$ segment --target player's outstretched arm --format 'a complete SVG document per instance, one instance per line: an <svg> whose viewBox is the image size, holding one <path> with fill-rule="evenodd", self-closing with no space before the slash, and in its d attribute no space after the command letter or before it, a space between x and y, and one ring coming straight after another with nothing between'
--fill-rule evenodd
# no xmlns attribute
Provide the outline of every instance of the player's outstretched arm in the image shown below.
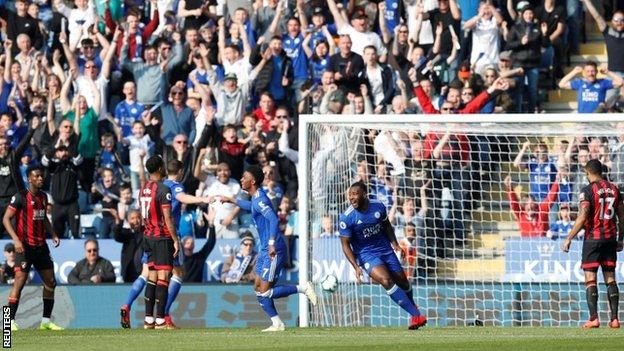
<svg viewBox="0 0 624 351"><path fill-rule="evenodd" d="M355 257L355 255L352 250L350 243L350 237L341 236L340 238L343 252L345 256L354 269L356 278L358 282L362 282L362 276L363 274L361 269L357 263Z"/></svg>
<svg viewBox="0 0 624 351"><path fill-rule="evenodd" d="M590 205L588 201L582 201L580 207L579 212L573 227L569 233L568 236L565 240L562 245L562 250L567 253L569 251L572 240L575 238L583 227L588 216Z"/></svg>

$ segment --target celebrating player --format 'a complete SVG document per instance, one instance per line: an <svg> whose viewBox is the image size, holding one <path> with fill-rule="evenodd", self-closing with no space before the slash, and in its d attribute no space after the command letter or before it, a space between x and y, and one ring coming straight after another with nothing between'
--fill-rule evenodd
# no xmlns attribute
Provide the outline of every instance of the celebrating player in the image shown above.
<svg viewBox="0 0 624 351"><path fill-rule="evenodd" d="M597 275L598 267L602 267L602 271L607 288L607 296L611 314L608 326L615 329L620 327L618 316L619 290L615 278L615 273L617 253L623 249L624 229L624 208L621 195L616 185L605 180L602 176L602 163L594 159L586 163L585 172L590 184L584 187L579 194L579 213L572 229L562 245L563 252L568 252L572 241L581 229L585 229L584 240L582 250L582 267L584 271L588 305L590 316L589 321L584 324L582 328L598 328L600 324L597 308L598 298ZM619 218L619 237L617 224Z"/></svg>
<svg viewBox="0 0 624 351"><path fill-rule="evenodd" d="M366 270L369 276L384 287L388 295L402 308L411 315L409 329L417 329L425 325L427 321L426 317L421 314L413 299L412 288L394 251L400 251L401 249L395 237L394 230L387 217L385 206L381 202L368 199L366 185L361 182L354 182L348 190L348 198L351 205L339 218L339 230L343 251L347 259L354 268L357 279L360 283L362 276L362 267Z"/></svg>
<svg viewBox="0 0 624 351"><path fill-rule="evenodd" d="M251 201L236 199L235 203L241 208L251 212L259 234L261 247L256 266L256 278L254 288L259 302L262 308L271 319L272 325L262 331L266 332L283 331L285 327L276 310L274 303L274 299L285 297L297 293L304 293L314 306L317 302L317 297L312 284L308 282L295 286L291 285L276 285L286 259L286 246L278 227L278 218L269 198L261 188L263 181L264 175L260 167L252 164L244 173L241 180L241 188L251 196ZM232 198L220 197L222 202L234 202Z"/></svg>
<svg viewBox="0 0 624 351"><path fill-rule="evenodd" d="M185 193L184 186L178 182L182 178L183 164L181 161L173 159L167 163L168 178L163 182L170 190L172 194L171 207L171 213L177 234L181 216L181 204L192 204L209 203L208 198L197 197ZM169 312L171 307L181 288L184 272L179 254L173 261L173 270L168 289L168 295L164 313L165 322L170 329L177 329L171 318ZM143 267L141 274L134 282L128 295L127 302L120 308L121 324L123 328L130 328L130 310L133 303L145 286L149 270L147 263L147 255L145 252L142 259Z"/></svg>
<svg viewBox="0 0 624 351"><path fill-rule="evenodd" d="M9 298L11 330L18 330L15 318L22 290L28 277L31 265L33 265L43 280L43 317L39 329L48 330L60 330L64 329L49 321L54 305L54 295L56 284L53 261L50 256L50 252L45 240L45 232L51 233L54 247L58 247L60 243L59 237L54 231L46 215L46 208L48 203L46 194L40 190L43 185L43 169L39 166L32 166L27 169L27 177L29 184L29 190L22 190L13 196L3 218L3 223L15 246L15 278ZM17 227L13 226L12 220L15 216Z"/></svg>
<svg viewBox="0 0 624 351"><path fill-rule="evenodd" d="M144 236L144 244L147 254L147 263L149 270L147 285L145 292L146 304L144 329L169 329L170 327L165 323L164 314L167 301L169 280L173 267L173 263L179 252L179 242L171 213L171 202L172 198L170 190L162 181L165 175L165 169L164 162L161 157L156 155L149 158L145 165L149 175L149 181L140 189L139 198L141 213L145 225ZM154 308L156 304L156 318L154 318Z"/></svg>

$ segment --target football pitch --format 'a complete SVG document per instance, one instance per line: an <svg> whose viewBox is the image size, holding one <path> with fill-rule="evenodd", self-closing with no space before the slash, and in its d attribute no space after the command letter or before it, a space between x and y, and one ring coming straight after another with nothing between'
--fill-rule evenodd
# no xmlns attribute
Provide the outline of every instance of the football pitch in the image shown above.
<svg viewBox="0 0 624 351"><path fill-rule="evenodd" d="M466 327L462 328L426 328L415 331L392 328L292 328L280 333L265 334L254 328L238 329L183 329L171 331L167 330L112 330L108 329L90 330L68 330L57 332L49 331L23 330L12 333L12 348L19 350L51 351L56 350L108 350L268 350L357 350L361 351L382 350L395 350L399 351L418 350L480 350L567 350L621 350L624 343L624 329L614 330L606 328L587 330L576 328L527 327L505 328L483 327Z"/></svg>

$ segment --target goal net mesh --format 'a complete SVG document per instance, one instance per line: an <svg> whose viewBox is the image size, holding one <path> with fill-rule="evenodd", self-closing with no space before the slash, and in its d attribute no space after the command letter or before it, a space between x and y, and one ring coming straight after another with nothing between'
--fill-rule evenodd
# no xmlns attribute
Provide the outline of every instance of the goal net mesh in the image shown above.
<svg viewBox="0 0 624 351"><path fill-rule="evenodd" d="M307 235L308 278L316 283L320 298L317 306L308 308L309 326L405 326L409 316L391 301L382 287L369 280L356 284L352 268L344 257L338 235L338 216L349 206L345 191L357 179L367 184L370 197L383 202L403 251L400 255L404 270L413 287L416 303L428 317L430 325L576 326L587 318L583 273L580 267L581 240L576 240L568 254L561 252L561 243L571 228L577 211L578 192L587 182L582 167L589 159L600 159L610 180L624 186L624 124L619 122L575 123L543 123L537 115L534 123L306 123L307 137L299 151L309 154L304 180L308 196L299 209L307 212L306 231L299 235ZM329 274L335 275L339 281L336 292L323 291L319 283ZM608 321L605 284L599 284L601 319ZM622 281L622 265L617 265L617 280Z"/></svg>

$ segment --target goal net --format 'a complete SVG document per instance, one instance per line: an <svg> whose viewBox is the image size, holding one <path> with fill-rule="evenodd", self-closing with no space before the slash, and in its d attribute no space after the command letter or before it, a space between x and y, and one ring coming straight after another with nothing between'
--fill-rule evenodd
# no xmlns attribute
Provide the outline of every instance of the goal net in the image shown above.
<svg viewBox="0 0 624 351"><path fill-rule="evenodd" d="M300 299L300 321L302 326L406 326L409 317L387 295L383 287L368 280L357 284L352 268L343 255L338 234L338 216L349 206L345 191L356 179L368 184L369 196L384 203L403 252L399 254L406 274L412 284L416 303L429 319L429 325L444 326L485 325L510 326L576 326L587 318L583 273L580 267L581 240L575 240L569 253L561 252L561 243L571 228L576 216L579 190L587 183L582 167L589 159L601 159L610 181L624 186L624 116L612 115L422 116L303 116L300 125L300 171L299 251L300 277L316 282L320 302L314 307ZM339 282L336 292L323 291L319 283L328 275L335 275ZM599 283L601 319L607 320L606 287ZM616 272L618 281L624 281L624 270L619 261Z"/></svg>

